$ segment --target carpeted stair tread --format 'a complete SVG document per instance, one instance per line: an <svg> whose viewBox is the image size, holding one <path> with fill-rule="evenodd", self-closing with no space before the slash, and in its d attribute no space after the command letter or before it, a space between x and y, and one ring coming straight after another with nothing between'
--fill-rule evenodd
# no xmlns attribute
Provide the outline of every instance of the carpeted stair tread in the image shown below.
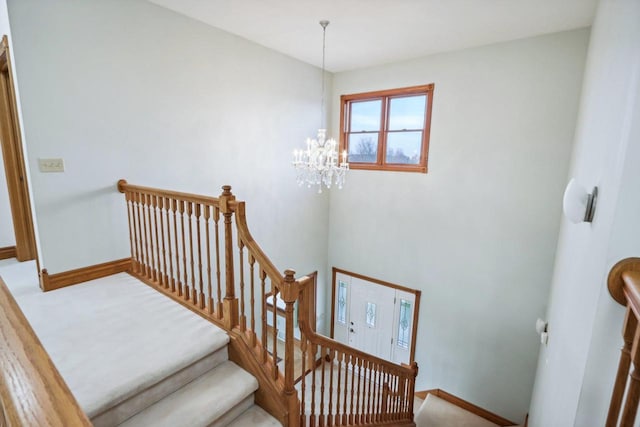
<svg viewBox="0 0 640 427"><path fill-rule="evenodd" d="M232 421L228 426L231 427L280 427L281 423L264 410L258 406L254 405L246 411L239 417Z"/></svg>
<svg viewBox="0 0 640 427"><path fill-rule="evenodd" d="M216 423L217 420L233 419L251 403L253 398L252 394L258 387L257 380L232 362L227 361L205 374L200 378L186 385L123 423L120 427L205 427L213 425L226 425L226 423ZM237 412L233 418L225 415L232 411Z"/></svg>

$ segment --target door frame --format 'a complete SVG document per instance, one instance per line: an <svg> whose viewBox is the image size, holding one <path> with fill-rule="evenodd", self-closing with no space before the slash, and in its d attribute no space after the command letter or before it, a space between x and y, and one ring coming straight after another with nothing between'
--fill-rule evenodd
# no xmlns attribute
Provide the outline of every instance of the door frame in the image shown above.
<svg viewBox="0 0 640 427"><path fill-rule="evenodd" d="M370 277L338 268L334 266L332 269L331 317L330 337L334 340L335 314L336 284L336 277L339 273L387 287L416 295L415 296L413 314L412 337L410 351L410 362L415 361L415 352L417 337L417 331L420 302L421 291Z"/></svg>
<svg viewBox="0 0 640 427"><path fill-rule="evenodd" d="M4 35L0 44L0 101L2 105L0 112L0 126L2 151L16 243L16 258L20 261L32 260L37 258L37 251L32 211L27 180L27 170L25 164L18 112L9 46L8 37Z"/></svg>

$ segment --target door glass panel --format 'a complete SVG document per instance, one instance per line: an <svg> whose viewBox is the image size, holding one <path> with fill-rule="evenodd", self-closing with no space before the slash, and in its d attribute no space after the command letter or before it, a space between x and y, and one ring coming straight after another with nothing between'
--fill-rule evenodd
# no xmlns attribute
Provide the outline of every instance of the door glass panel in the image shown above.
<svg viewBox="0 0 640 427"><path fill-rule="evenodd" d="M399 318L399 324L397 345L402 348L409 349L410 333L409 329L410 321L411 303L407 300L401 299L400 305Z"/></svg>
<svg viewBox="0 0 640 427"><path fill-rule="evenodd" d="M376 304L371 302L367 302L366 313L366 320L367 326L372 327L370 328L375 328L376 324L376 308L377 308Z"/></svg>
<svg viewBox="0 0 640 427"><path fill-rule="evenodd" d="M345 282L339 281L338 292L338 299L337 303L338 307L337 320L339 323L346 324L346 317L347 295L347 285Z"/></svg>

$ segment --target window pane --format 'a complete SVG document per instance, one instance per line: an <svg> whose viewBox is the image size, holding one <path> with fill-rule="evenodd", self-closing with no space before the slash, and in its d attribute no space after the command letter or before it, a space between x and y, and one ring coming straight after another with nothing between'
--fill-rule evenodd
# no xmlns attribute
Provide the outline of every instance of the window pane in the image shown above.
<svg viewBox="0 0 640 427"><path fill-rule="evenodd" d="M410 332L409 328L410 324L411 308L411 303L401 298L400 306L398 337L397 344L399 347L407 349L409 348L410 336Z"/></svg>
<svg viewBox="0 0 640 427"><path fill-rule="evenodd" d="M401 164L419 164L420 158L422 139L423 132L390 132L387 136L387 142L386 163ZM351 161L351 156L348 160Z"/></svg>
<svg viewBox="0 0 640 427"><path fill-rule="evenodd" d="M391 98L389 102L389 125L388 130L420 129L424 128L424 124L426 101L426 95L414 96Z"/></svg>
<svg viewBox="0 0 640 427"><path fill-rule="evenodd" d="M348 162L357 163L377 163L378 139L378 133L368 133L366 134L350 134L349 137L348 148L349 146L348 155Z"/></svg>
<svg viewBox="0 0 640 427"><path fill-rule="evenodd" d="M351 125L350 132L373 131L380 131L380 121L382 101L380 100L374 100L372 101L367 101L351 102L351 115L350 117Z"/></svg>

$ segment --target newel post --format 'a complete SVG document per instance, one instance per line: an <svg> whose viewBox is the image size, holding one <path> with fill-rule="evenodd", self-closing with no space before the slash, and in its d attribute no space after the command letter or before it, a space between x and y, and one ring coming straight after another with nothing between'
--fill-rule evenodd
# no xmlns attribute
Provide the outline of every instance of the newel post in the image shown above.
<svg viewBox="0 0 640 427"><path fill-rule="evenodd" d="M284 359L285 373L284 393L286 398L290 416L295 419L299 419L299 413L300 409L296 391L294 386L294 305L300 295L301 287L299 282L295 280L295 270L288 269L284 271L285 276L280 287L280 296L285 303L285 355Z"/></svg>
<svg viewBox="0 0 640 427"><path fill-rule="evenodd" d="M235 201L235 197L232 193L229 185L222 186L223 192L219 198L220 206L220 212L223 214L224 220L225 244L224 242L225 254L225 294L223 304L223 320L226 327L230 330L238 324L238 300L235 296L234 279L232 221L234 210L230 202Z"/></svg>

